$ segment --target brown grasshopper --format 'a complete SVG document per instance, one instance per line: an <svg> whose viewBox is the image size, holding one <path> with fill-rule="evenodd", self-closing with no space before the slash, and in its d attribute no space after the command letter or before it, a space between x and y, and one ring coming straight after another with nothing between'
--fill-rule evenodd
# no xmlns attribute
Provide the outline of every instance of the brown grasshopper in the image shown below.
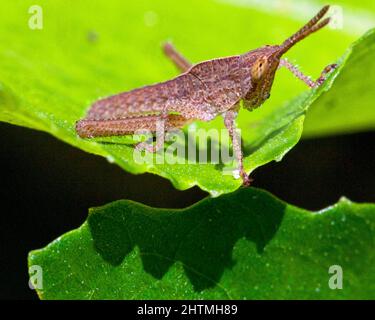
<svg viewBox="0 0 375 320"><path fill-rule="evenodd" d="M76 129L79 136L83 138L132 134L136 131L145 130L156 132L158 123L162 122L165 131L172 129L181 128L189 122L197 120L210 121L221 113L232 141L233 149L238 162L239 170L244 185L249 185L251 180L243 168L243 157L240 138L235 129L235 121L240 105L249 110L259 107L269 97L276 70L283 65L311 88L317 87L324 82L327 74L338 65L333 64L326 67L319 78L315 82L306 76L296 67L281 57L293 46L304 38L328 24L330 19L321 20L330 7L325 5L306 25L280 45L269 45L253 50L241 55L215 59L199 63L193 66L168 43L163 46L166 54L183 73L172 80L122 93L98 100L93 104L85 118L77 122ZM162 143L154 146L143 142L135 147L154 152L163 145L165 140L161 139Z"/></svg>

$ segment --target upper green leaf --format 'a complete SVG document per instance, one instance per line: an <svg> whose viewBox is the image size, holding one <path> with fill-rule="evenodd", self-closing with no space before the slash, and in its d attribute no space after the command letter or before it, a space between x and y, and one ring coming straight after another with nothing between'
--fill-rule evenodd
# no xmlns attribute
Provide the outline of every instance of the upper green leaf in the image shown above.
<svg viewBox="0 0 375 320"><path fill-rule="evenodd" d="M29 256L29 266L41 266L43 282L35 283L44 287L37 291L42 299L362 299L375 299L375 276L373 268L375 261L375 204L356 204L342 198L338 204L318 212L309 212L284 203L265 192L254 188L242 188L236 192L216 198L208 198L187 209L156 209L129 201L118 201L102 207L91 209L88 219L81 227L62 236L43 249L31 252Z"/></svg>
<svg viewBox="0 0 375 320"><path fill-rule="evenodd" d="M373 103L375 96L374 86L375 80L375 64L373 59L375 51L375 41L374 28L366 34L366 36L355 43L347 52L347 60L345 63L345 69L338 77L335 84L330 91L324 94L312 105L306 118L304 133L305 136L317 136L335 133L350 133L362 130L371 130L375 129L375 109Z"/></svg>
<svg viewBox="0 0 375 320"><path fill-rule="evenodd" d="M74 129L75 122L84 116L91 103L101 97L148 84L165 80L176 75L174 68L163 56L159 47L162 41L169 39L192 61L196 61L242 53L265 44L280 43L299 28L302 23L283 16L276 12L266 13L253 8L242 8L218 2L192 0L186 7L171 0L139 1L128 3L119 0L93 1L84 0L71 3L68 7L65 1L38 1L43 10L43 30L31 30L28 24L30 4L24 1L11 1L0 14L0 120L48 132L60 139L89 152L106 157L110 161L133 173L151 172L167 178L179 189L185 189L196 185L215 196L235 190L241 185L240 179L235 179L227 169L233 168L232 164L215 163L177 164L138 163L134 161L134 150L128 137L103 139L99 141L78 139ZM374 116L375 111L367 106L374 91L368 90L364 98L358 80L358 74L372 69L374 63L369 59L362 63L360 57L373 52L374 35L370 33L349 50L341 62L341 66L319 90L306 91L305 87L284 70L278 72L270 100L255 112L241 111L238 121L244 141L245 155L245 166L248 172L272 160L278 160L300 140L306 108L315 100L315 104L325 106L333 99L337 110L344 108L347 118L341 117L331 121L338 127L355 119L358 128L368 127ZM353 39L352 35L327 29L305 40L287 55L303 65L316 78L324 66L335 61ZM353 88L350 101L360 103L364 118L353 108L342 107L349 84ZM195 123L192 128L223 128L222 118L206 123ZM340 81L319 100L320 94L330 88L331 82L338 73ZM326 123L311 120L310 132ZM357 61L347 67L344 60L348 58ZM304 91L303 96L284 103ZM355 112L357 117L349 117L349 112ZM211 144L216 148L218 142L214 139Z"/></svg>

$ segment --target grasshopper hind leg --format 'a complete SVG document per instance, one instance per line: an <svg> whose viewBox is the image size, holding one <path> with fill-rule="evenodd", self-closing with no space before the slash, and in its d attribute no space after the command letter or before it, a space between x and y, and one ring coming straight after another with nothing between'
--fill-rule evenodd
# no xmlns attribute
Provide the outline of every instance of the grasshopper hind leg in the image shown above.
<svg viewBox="0 0 375 320"><path fill-rule="evenodd" d="M136 134L144 131L152 133L157 132L159 128L159 126L163 121L161 115L144 115L142 116L130 116L127 118L108 120L99 120L85 119L81 120L76 123L76 131L81 138L107 137L114 136L120 136ZM173 114L167 116L167 121L165 121L164 130L169 130L177 128L181 128L190 121L181 115L171 115Z"/></svg>
<svg viewBox="0 0 375 320"><path fill-rule="evenodd" d="M181 72L186 72L192 66L191 63L178 52L171 43L168 42L163 45L163 50L166 56L172 60L172 61Z"/></svg>

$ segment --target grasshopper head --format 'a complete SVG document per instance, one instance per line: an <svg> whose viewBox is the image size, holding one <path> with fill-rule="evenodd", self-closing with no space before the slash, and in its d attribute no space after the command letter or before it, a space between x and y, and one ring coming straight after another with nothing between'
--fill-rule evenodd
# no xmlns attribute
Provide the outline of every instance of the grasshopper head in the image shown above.
<svg viewBox="0 0 375 320"><path fill-rule="evenodd" d="M248 70L249 82L251 83L250 88L244 99L244 107L251 110L261 105L264 101L268 99L270 95L270 91L272 86L275 74L280 62L280 46L266 46L246 53L243 57L245 61L244 63Z"/></svg>
<svg viewBox="0 0 375 320"><path fill-rule="evenodd" d="M280 58L291 48L297 43L311 34L322 28L328 24L331 18L328 18L321 20L328 10L330 6L325 6L303 27L297 32L287 39L280 45L266 46L249 52L243 55L244 63L250 70L251 87L244 99L244 108L251 109L258 107L269 97L275 74L280 62Z"/></svg>

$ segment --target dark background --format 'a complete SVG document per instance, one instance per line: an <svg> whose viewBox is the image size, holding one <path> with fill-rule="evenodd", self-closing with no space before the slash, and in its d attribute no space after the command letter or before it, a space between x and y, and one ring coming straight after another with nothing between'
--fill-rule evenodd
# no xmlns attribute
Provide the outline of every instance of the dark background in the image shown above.
<svg viewBox="0 0 375 320"><path fill-rule="evenodd" d="M45 133L0 123L1 168L0 221L0 299L37 299L36 294L28 288L27 255L30 250L43 247L62 234L80 226L86 218L88 208L105 204L118 199L131 199L151 206L180 208L192 204L205 197L206 193L196 188L185 191L176 191L168 181L152 174L131 175L100 157L89 154L68 145ZM253 186L265 189L287 202L308 209L317 210L334 203L343 195L354 201L361 202L375 202L375 132L308 140L303 140L278 163L274 162L256 170L253 175L254 181Z"/></svg>

